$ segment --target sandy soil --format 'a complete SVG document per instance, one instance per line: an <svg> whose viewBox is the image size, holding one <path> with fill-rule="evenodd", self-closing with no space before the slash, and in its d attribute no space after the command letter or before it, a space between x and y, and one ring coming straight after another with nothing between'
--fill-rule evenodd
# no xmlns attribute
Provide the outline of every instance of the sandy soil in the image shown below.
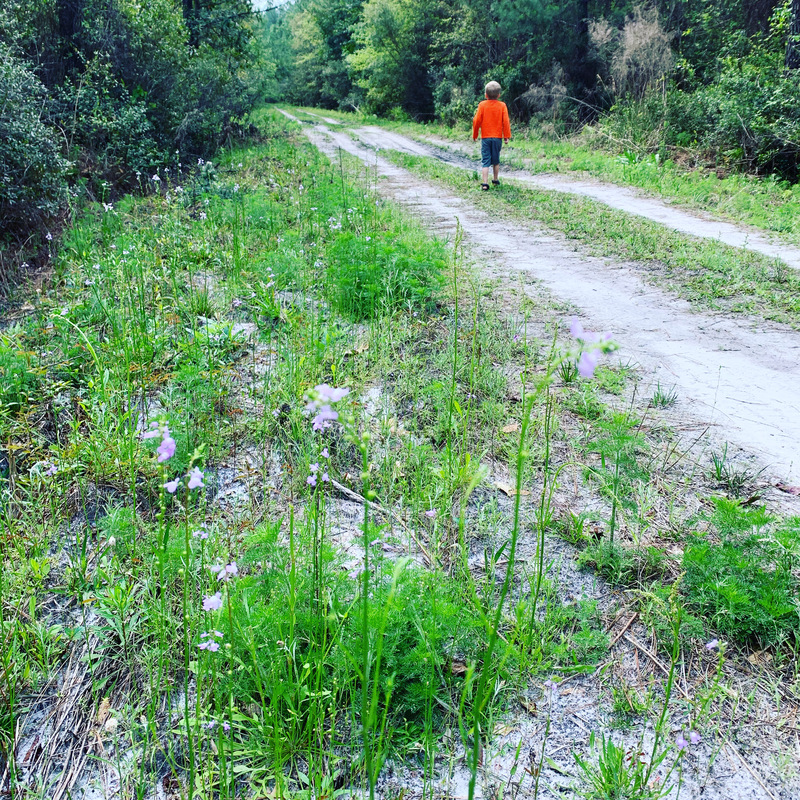
<svg viewBox="0 0 800 800"><path fill-rule="evenodd" d="M532 174L525 171L502 168L503 175L539 188L590 197L612 208L647 218L677 231L702 238L715 239L732 246L746 249L779 259L791 268L800 269L800 249L780 242L758 230L714 219L709 215L688 211L644 195L633 189L599 181L582 179L559 174ZM471 142L453 143L431 137L426 139L430 146L375 126L358 128L359 137L372 147L398 150L418 155L432 156L469 170L477 169L480 159L479 145Z"/></svg>

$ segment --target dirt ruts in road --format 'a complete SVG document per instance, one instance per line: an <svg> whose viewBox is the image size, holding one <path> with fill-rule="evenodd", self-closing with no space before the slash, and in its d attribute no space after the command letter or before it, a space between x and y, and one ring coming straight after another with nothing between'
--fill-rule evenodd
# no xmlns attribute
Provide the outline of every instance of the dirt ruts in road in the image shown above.
<svg viewBox="0 0 800 800"><path fill-rule="evenodd" d="M483 249L484 275L517 287L522 276L524 291L538 292L530 278L545 286L557 298L578 308L586 328L610 331L620 348L621 361L638 363L653 386L675 387L679 398L675 413L686 422L714 427L717 441L731 441L756 457L774 479L789 482L800 480L800 334L780 325L693 311L687 302L645 283L634 264L588 256L576 251L559 235L544 229L494 219L468 201L417 178L339 130L320 125L303 129L318 148L335 158L338 147L370 164L382 178L378 188L415 212L429 227L441 235L454 236L459 222L472 247Z"/></svg>
<svg viewBox="0 0 800 800"><path fill-rule="evenodd" d="M537 188L588 197L615 209L646 218L680 232L702 238L713 239L732 246L760 253L769 257L778 258L793 269L800 269L800 248L776 241L760 231L714 219L708 215L686 211L656 199L644 196L632 189L604 182L579 179L557 174L532 174L523 170L504 170L504 175ZM356 133L363 142L374 148L393 149L412 154L437 158L451 165L470 170L477 169L479 160L475 146L468 143L458 144L430 139L428 145L376 126L365 126L356 129Z"/></svg>

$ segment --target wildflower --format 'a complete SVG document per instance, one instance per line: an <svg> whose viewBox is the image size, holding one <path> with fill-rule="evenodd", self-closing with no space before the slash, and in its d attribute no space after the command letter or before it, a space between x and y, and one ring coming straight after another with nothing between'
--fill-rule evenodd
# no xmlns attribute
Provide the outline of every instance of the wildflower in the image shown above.
<svg viewBox="0 0 800 800"><path fill-rule="evenodd" d="M205 528L201 528L192 532L192 538L199 538L205 540L209 538L209 533Z"/></svg>
<svg viewBox="0 0 800 800"><path fill-rule="evenodd" d="M52 234L49 232L48 232L45 237L47 241L52 241Z"/></svg>
<svg viewBox="0 0 800 800"><path fill-rule="evenodd" d="M277 419L280 415L280 410L278 409L274 409L272 412L273 417Z"/></svg>
<svg viewBox="0 0 800 800"><path fill-rule="evenodd" d="M180 478L175 478L175 479L164 484L164 487L168 493L173 494L175 493L178 487L180 482Z"/></svg>
<svg viewBox="0 0 800 800"><path fill-rule="evenodd" d="M548 679L544 684L545 688L551 692L554 692L557 688L558 684L554 681L552 679Z"/></svg>
<svg viewBox="0 0 800 800"><path fill-rule="evenodd" d="M319 469L319 464L317 463L312 463L309 468L311 473L316 473Z"/></svg>
<svg viewBox="0 0 800 800"><path fill-rule="evenodd" d="M237 183L236 183L233 188L234 193L238 193L240 188L239 184Z"/></svg>
<svg viewBox="0 0 800 800"><path fill-rule="evenodd" d="M688 748L689 744L684 737L682 733L678 735L675 743L679 751L681 751Z"/></svg>
<svg viewBox="0 0 800 800"><path fill-rule="evenodd" d="M207 218L207 213L203 211L202 210L199 214L200 221L201 220L206 220Z"/></svg>
<svg viewBox="0 0 800 800"><path fill-rule="evenodd" d="M315 475L312 474L307 477L306 482L309 486L316 487L317 483L317 479Z"/></svg>
<svg viewBox="0 0 800 800"><path fill-rule="evenodd" d="M326 447L321 450L320 456L325 459L326 459L330 458L328 448Z"/></svg>
<svg viewBox="0 0 800 800"><path fill-rule="evenodd" d="M231 728L230 724L226 721L222 723L222 728L224 732L229 732Z"/></svg>
<svg viewBox="0 0 800 800"><path fill-rule="evenodd" d="M166 429L161 427L158 422L154 421L150 423L149 430L142 434L141 437L143 439L147 439L156 438L162 434L162 430Z"/></svg>
<svg viewBox="0 0 800 800"><path fill-rule="evenodd" d="M161 181L160 176L159 178L158 174L154 174L152 177L152 180L157 183Z"/></svg>
<svg viewBox="0 0 800 800"><path fill-rule="evenodd" d="M157 461L161 464L171 458L174 454L176 449L176 442L169 434L168 430L165 426L162 436L162 441L157 450L158 457Z"/></svg>
<svg viewBox="0 0 800 800"><path fill-rule="evenodd" d="M206 723L203 723L202 727L203 727L209 730L213 730L213 729L216 725L216 721L212 720Z"/></svg>
<svg viewBox="0 0 800 800"><path fill-rule="evenodd" d="M217 574L217 581L226 581L238 575L238 567L235 561L234 561L226 565L217 565L209 567L210 572Z"/></svg>
<svg viewBox="0 0 800 800"><path fill-rule="evenodd" d="M242 168L243 166L242 162L238 163L238 168Z"/></svg>
<svg viewBox="0 0 800 800"><path fill-rule="evenodd" d="M223 605L221 592L218 592L213 595L204 597L202 605L203 611L215 611L220 609Z"/></svg>
<svg viewBox="0 0 800 800"><path fill-rule="evenodd" d="M104 201L103 206L105 212L109 212L113 210L113 204L111 203L105 203Z"/></svg>
<svg viewBox="0 0 800 800"><path fill-rule="evenodd" d="M438 512L434 509L429 509L424 512L425 516L432 519L436 517L437 513Z"/></svg>
<svg viewBox="0 0 800 800"><path fill-rule="evenodd" d="M606 333L598 333L586 330L577 318L572 318L570 325L570 334L582 344L600 344L610 340L610 334ZM581 377L587 378L592 377L598 364L602 350L599 348L591 348L593 349L581 352L578 363L578 371Z"/></svg>
<svg viewBox="0 0 800 800"><path fill-rule="evenodd" d="M217 652L220 648L220 643L214 640L216 638L223 639L223 633L217 630L213 630L209 632L202 633L200 637L203 641L198 644L198 648L202 650L206 650L210 652Z"/></svg>
<svg viewBox="0 0 800 800"><path fill-rule="evenodd" d="M322 482L324 483L329 482L329 476L327 472L323 472L321 478Z"/></svg>
<svg viewBox="0 0 800 800"><path fill-rule="evenodd" d="M371 237L370 236L366 236L365 238L367 242L371 241Z"/></svg>
<svg viewBox="0 0 800 800"><path fill-rule="evenodd" d="M330 405L326 405L321 407L318 414L314 418L312 422L313 431L319 431L330 427L332 422L338 419L338 413L331 409Z"/></svg>
<svg viewBox="0 0 800 800"><path fill-rule="evenodd" d="M58 472L57 466L51 462L46 462L45 464L47 467L44 472L44 476L51 477Z"/></svg>
<svg viewBox="0 0 800 800"><path fill-rule="evenodd" d="M718 649L719 645L719 639L715 638L706 643L705 648L710 651Z"/></svg>
<svg viewBox="0 0 800 800"><path fill-rule="evenodd" d="M243 301L237 298L232 301L232 307L236 308L240 307L243 303Z"/></svg>
<svg viewBox="0 0 800 800"><path fill-rule="evenodd" d="M692 745L696 745L700 743L702 736L696 731L692 730L690 733L690 741Z"/></svg>
<svg viewBox="0 0 800 800"><path fill-rule="evenodd" d="M188 486L189 489L204 487L203 478L204 477L202 471L198 467L194 467L188 474L189 479Z"/></svg>
<svg viewBox="0 0 800 800"><path fill-rule="evenodd" d="M310 403L316 407L324 406L331 403L335 403L339 401L349 394L350 389L345 387L332 387L327 384L321 384L314 387L314 397Z"/></svg>

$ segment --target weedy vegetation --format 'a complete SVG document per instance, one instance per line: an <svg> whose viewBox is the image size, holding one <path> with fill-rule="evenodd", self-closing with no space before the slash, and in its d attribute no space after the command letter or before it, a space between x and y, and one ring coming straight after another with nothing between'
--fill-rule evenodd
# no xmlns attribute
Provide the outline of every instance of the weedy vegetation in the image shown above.
<svg viewBox="0 0 800 800"><path fill-rule="evenodd" d="M276 112L258 116L259 139L176 181L162 180L146 196L90 208L63 236L50 280L31 298L32 312L9 321L0 339L2 475L0 602L0 757L8 790L32 798L75 796L86 763L107 767L125 797L150 798L155 788L181 798L366 796L393 791L385 766L409 770L422 797L440 795L460 769L470 799L492 783L485 764L503 720L525 711L544 722L537 750L513 782L537 798L554 775L567 774L575 791L588 797L664 797L680 787L683 758L725 711L725 652L759 646L787 665L797 648L798 524L723 496L673 529L653 517L675 491L655 482L668 479L645 417L671 401L640 411L628 403L629 368L593 368L610 343L581 330L569 340L527 308L512 320L489 302L469 271L461 241L437 242L378 194L370 176L345 157L330 163ZM639 738L635 757L604 734L557 771L547 748L562 682L606 672L620 615L591 597L567 598L561 588L553 534L568 538L604 579L630 588L631 607L656 632L665 673L645 691L615 690L650 738ZM692 694L680 675L694 652L711 665ZM571 480L592 500L583 508L565 509L565 488Z"/></svg>

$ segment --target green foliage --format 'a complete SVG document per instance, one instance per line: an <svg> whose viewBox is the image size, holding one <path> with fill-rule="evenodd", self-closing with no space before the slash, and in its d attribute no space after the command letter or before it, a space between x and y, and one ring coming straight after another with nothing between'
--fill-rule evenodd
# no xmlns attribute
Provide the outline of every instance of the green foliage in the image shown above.
<svg viewBox="0 0 800 800"><path fill-rule="evenodd" d="M29 397L36 392L40 382L32 369L32 355L20 352L14 348L4 345L0 345L0 414L7 412L18 413L27 403Z"/></svg>
<svg viewBox="0 0 800 800"><path fill-rule="evenodd" d="M720 543L713 543L698 533L694 535L684 554L682 588L689 608L706 619L720 634L740 642L764 647L797 641L800 630L800 609L796 603L800 588L796 571L800 563L800 526L795 518L778 525L761 509L748 509L736 501L719 498L715 501L716 509L711 520L720 537Z"/></svg>
<svg viewBox="0 0 800 800"><path fill-rule="evenodd" d="M432 246L426 242L412 243L408 241L385 239L381 242L367 241L365 237L354 234L344 234L336 239L335 244L327 249L329 282L327 290L335 307L341 312L359 320L368 319L379 313L390 313L405 308L423 309L429 304L437 288L441 286L446 254L441 244Z"/></svg>
<svg viewBox="0 0 800 800"><path fill-rule="evenodd" d="M43 123L41 111L46 95L45 88L32 70L5 45L0 42L0 219L2 223L2 238L12 237L21 238L35 226L51 220L60 211L67 199L67 177L69 165L62 155L62 142L56 129Z"/></svg>

